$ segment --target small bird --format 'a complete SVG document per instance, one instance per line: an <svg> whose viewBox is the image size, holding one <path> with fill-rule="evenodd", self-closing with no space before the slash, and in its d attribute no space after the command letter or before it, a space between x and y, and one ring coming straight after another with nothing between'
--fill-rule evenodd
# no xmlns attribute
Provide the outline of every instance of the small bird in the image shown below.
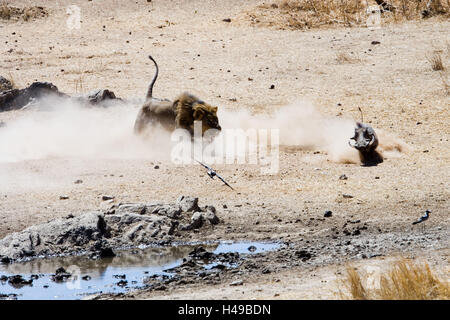
<svg viewBox="0 0 450 320"><path fill-rule="evenodd" d="M216 176L226 185L233 190L234 190L221 176L217 174L217 172L210 167L195 159L197 162L208 170L207 172L208 176L212 179Z"/></svg>
<svg viewBox="0 0 450 320"><path fill-rule="evenodd" d="M429 216L429 214L432 212L428 210L426 210L425 213L425 215L421 217L417 220L412 223L413 225L421 223L427 220L428 220Z"/></svg>
<svg viewBox="0 0 450 320"><path fill-rule="evenodd" d="M420 223L427 220L429 217L429 213L430 215L431 211L427 210L425 211L425 215L421 217L416 221L415 221L411 224L414 224L412 225Z"/></svg>

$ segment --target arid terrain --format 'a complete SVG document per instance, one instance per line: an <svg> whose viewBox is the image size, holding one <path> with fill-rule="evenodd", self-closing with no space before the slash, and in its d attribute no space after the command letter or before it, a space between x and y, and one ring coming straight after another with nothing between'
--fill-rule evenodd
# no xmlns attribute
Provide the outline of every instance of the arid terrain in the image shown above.
<svg viewBox="0 0 450 320"><path fill-rule="evenodd" d="M23 88L35 81L51 82L68 95L76 95L102 88L112 90L119 97L133 101L124 107L83 111L81 115L29 110L0 111L0 121L7 124L0 132L0 238L34 225L72 214L76 216L91 210L107 210L112 204L160 201L170 202L182 195L198 197L201 203L215 205L221 223L189 234L184 241L225 240L279 241L287 246L283 249L251 258L235 273L226 273L209 281L191 279L183 284L170 285L164 290L144 290L105 298L211 299L338 299L336 282L349 262L358 267L385 266L399 256L427 261L432 269L446 280L450 279L450 154L449 149L450 127L450 20L440 17L386 23L378 27L330 25L318 28L297 29L258 25L246 20L246 13L265 1L162 0L50 1L13 0L14 6L43 6L48 14L38 18L0 20L0 76L13 80L15 87ZM219 108L219 119L223 129L238 127L278 128L280 132L279 171L270 175L261 173L259 164L218 164L213 166L237 191L211 180L199 164L179 165L170 162L170 150L164 140L143 141L133 136L133 123L154 72L149 53L159 62L159 77L154 89L155 97L174 99L182 91L189 91ZM363 110L364 120L380 132L380 145L403 145L401 152L386 150L384 163L366 168L353 159L358 155L345 141L353 134L352 124L360 119L359 107ZM81 22L79 29L68 23L72 17L66 10L71 5L79 6ZM434 71L429 60L436 53L443 59L444 71ZM426 210L432 211L425 227L412 225ZM280 110L289 110L289 114L277 117L271 125L270 117ZM103 195L114 196L112 203L103 201ZM308 106L313 106L313 118L308 118ZM244 282L238 286L228 285L237 279ZM325 211L332 211L332 217L324 217ZM306 260L302 251L312 254ZM329 143L337 138L340 144Z"/></svg>

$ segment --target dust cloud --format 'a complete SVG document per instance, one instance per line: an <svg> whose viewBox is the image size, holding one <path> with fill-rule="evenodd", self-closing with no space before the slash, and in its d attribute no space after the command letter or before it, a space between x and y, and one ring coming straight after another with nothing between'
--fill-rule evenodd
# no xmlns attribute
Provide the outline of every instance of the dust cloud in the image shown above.
<svg viewBox="0 0 450 320"><path fill-rule="evenodd" d="M349 138L353 136L355 124L355 121L351 119L327 117L321 114L310 102L300 100L280 108L271 115L253 115L249 112L245 110L237 112L223 111L219 111L219 118L223 128L240 128L244 130L253 129L279 129L280 146L293 146L298 149L318 151L322 151L327 153L329 159L334 162L347 163L359 163L359 159L358 152L348 145Z"/></svg>
<svg viewBox="0 0 450 320"><path fill-rule="evenodd" d="M37 107L24 110L21 116L7 123L6 127L0 128L0 163L54 158L137 159L146 159L169 160L172 146L169 133L160 128L152 128L150 133L144 138L134 135L133 128L140 103L125 103L105 108L98 107L88 108L73 100L63 100L47 97L39 101ZM280 146L294 146L298 149L320 151L326 152L330 161L342 163L360 163L357 151L349 146L348 142L354 131L355 121L351 119L324 116L308 101L297 101L279 109L270 115L264 114L252 115L248 110L234 111L221 108L218 112L221 126L225 129L279 129ZM402 152L407 147L402 141L380 130L380 145L381 151L385 150ZM389 137L383 145L383 135Z"/></svg>
<svg viewBox="0 0 450 320"><path fill-rule="evenodd" d="M168 153L167 144L157 142L164 135L170 136L158 128L154 128L154 134L145 140L134 134L133 129L139 105L127 103L103 108L101 107L90 108L81 105L74 100L47 97L38 101L35 106L23 111L23 115L16 119L7 122L6 126L0 129L0 162L13 162L53 158L77 158L130 159L153 158Z"/></svg>

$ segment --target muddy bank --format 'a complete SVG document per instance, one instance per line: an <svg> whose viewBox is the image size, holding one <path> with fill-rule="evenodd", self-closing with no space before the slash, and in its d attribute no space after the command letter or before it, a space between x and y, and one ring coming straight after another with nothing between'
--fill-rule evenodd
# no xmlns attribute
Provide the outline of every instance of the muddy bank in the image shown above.
<svg viewBox="0 0 450 320"><path fill-rule="evenodd" d="M184 244L172 244L167 246L149 247L143 249L137 248L129 250L117 250L115 256L98 259L91 259L87 256L72 256L56 257L45 259L37 259L25 262L19 262L0 266L0 300L25 299L78 299L95 294L118 293L125 293L134 289L155 288L155 282L159 282L157 290L164 290L164 283L175 282L183 283L182 279L185 274L185 268L198 266L199 270L192 268L193 273L198 273L203 277L213 274L218 274L224 270L237 268L242 262L254 255L279 249L282 244L261 242L235 242L221 241Z"/></svg>
<svg viewBox="0 0 450 320"><path fill-rule="evenodd" d="M0 241L0 262L9 263L19 260L60 255L87 254L97 258L115 256L114 250L119 248L143 246L168 243L175 240L184 240L186 234L208 225L213 226L221 222L216 214L216 209L212 206L199 206L198 198L180 196L175 203L170 204L157 202L141 204L122 204L114 205L108 210L104 212L90 212L77 216L69 215L62 219L58 219L44 224L32 226L20 232L11 234Z"/></svg>
<svg viewBox="0 0 450 320"><path fill-rule="evenodd" d="M148 276L144 281L146 285L128 292L99 294L87 297L91 299L144 299L153 298L162 299L173 296L184 296L190 299L198 299L195 293L197 289L208 287L213 288L223 288L222 291L227 292L227 288L240 287L247 289L256 283L258 290L262 291L263 283L278 283L281 274L289 271L289 277L293 282L297 278L310 273L315 277L315 270L333 265L360 261L364 261L368 263L391 256L400 255L409 257L420 256L422 251L430 255L434 252L448 248L448 238L450 230L446 228L436 228L430 229L425 233L418 231L409 233L403 232L396 232L382 233L356 227L355 230L362 231L345 234L335 239L322 236L318 237L308 237L300 241L281 243L279 249L245 256L231 253L215 254L201 247L194 250L187 256L179 266L166 270L172 276L162 275Z"/></svg>

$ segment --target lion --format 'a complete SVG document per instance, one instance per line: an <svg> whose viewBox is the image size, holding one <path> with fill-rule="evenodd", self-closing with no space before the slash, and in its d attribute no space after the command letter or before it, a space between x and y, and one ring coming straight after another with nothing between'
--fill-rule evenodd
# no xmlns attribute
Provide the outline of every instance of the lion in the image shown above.
<svg viewBox="0 0 450 320"><path fill-rule="evenodd" d="M166 99L153 98L153 87L158 76L158 66L155 60L150 56L148 58L154 62L156 69L155 74L149 86L146 97L146 101L139 111L134 127L135 134L142 134L148 126L157 123L161 124L163 128L169 131L173 131L179 128L186 129L193 138L194 132L194 121L202 121L202 136L208 129L214 129L221 131L217 114L218 108L208 104L189 93L185 92L178 96L173 102Z"/></svg>

